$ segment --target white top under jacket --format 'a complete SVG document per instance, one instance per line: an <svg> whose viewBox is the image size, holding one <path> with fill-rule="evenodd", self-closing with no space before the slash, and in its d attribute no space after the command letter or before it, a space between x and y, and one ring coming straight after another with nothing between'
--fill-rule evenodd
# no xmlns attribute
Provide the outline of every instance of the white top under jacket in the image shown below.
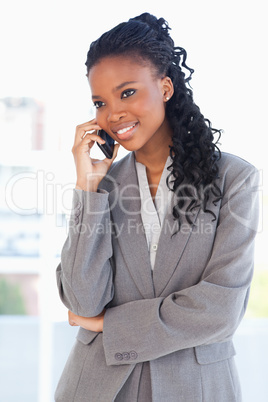
<svg viewBox="0 0 268 402"><path fill-rule="evenodd" d="M141 217L146 236L150 257L151 267L154 268L155 261L161 229L169 206L171 205L171 201L174 194L171 190L168 189L166 182L168 176L170 172L167 168L172 164L172 160L169 156L164 167L154 200L152 198L146 172L146 166L139 162L135 161L139 186L141 201Z"/></svg>

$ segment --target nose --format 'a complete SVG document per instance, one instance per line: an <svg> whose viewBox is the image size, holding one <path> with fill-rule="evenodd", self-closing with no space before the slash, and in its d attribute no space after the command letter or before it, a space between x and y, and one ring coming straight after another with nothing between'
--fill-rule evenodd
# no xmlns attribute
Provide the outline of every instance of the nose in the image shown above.
<svg viewBox="0 0 268 402"><path fill-rule="evenodd" d="M117 122L128 114L126 112L122 107L122 104L115 104L109 109L107 118L108 122L112 122L111 123Z"/></svg>

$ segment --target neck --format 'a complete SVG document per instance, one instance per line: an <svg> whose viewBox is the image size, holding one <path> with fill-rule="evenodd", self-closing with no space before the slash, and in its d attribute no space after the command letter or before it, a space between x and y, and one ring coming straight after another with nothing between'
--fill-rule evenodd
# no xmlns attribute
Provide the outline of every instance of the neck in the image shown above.
<svg viewBox="0 0 268 402"><path fill-rule="evenodd" d="M155 172L162 171L166 162L167 158L169 155L169 147L165 147L164 149L159 148L158 150L153 153L146 153L135 151L135 155L136 161L141 163L146 166L148 172L149 171Z"/></svg>
<svg viewBox="0 0 268 402"><path fill-rule="evenodd" d="M147 171L156 172L156 173L162 171L166 162L167 158L170 153L170 147L172 144L172 132L168 128L165 132L165 135L155 136L152 139L152 140L139 150L135 151L135 155L136 161L141 163L145 165L147 169Z"/></svg>

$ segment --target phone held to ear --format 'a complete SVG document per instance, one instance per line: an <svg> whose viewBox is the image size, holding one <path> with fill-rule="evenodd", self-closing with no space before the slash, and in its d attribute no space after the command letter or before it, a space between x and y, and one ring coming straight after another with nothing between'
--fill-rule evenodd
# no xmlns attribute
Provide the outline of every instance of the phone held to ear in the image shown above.
<svg viewBox="0 0 268 402"><path fill-rule="evenodd" d="M107 158L111 159L113 155L114 145L114 140L103 130L98 130L97 135L99 135L104 141L105 139L105 144L101 144L97 143L97 144Z"/></svg>

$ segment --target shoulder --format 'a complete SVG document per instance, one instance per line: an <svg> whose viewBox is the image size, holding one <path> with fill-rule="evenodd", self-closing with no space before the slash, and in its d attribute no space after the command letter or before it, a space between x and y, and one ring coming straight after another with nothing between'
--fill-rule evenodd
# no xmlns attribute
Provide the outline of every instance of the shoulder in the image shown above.
<svg viewBox="0 0 268 402"><path fill-rule="evenodd" d="M218 164L220 171L223 172L231 171L236 173L245 169L248 170L255 170L256 168L250 163L244 159L238 156L229 153L223 152L222 151Z"/></svg>
<svg viewBox="0 0 268 402"><path fill-rule="evenodd" d="M259 173L256 167L247 161L240 157L226 152L222 152L221 157L218 162L219 172L219 178L221 182L223 188L227 189L234 186L238 187L242 186L247 180L250 180L252 184L257 185L259 180Z"/></svg>
<svg viewBox="0 0 268 402"><path fill-rule="evenodd" d="M229 153L223 152L222 151L221 156L221 157L218 162L219 172L220 177L223 178L227 175L229 177L236 177L237 175L250 174L257 171L256 167L252 165L252 164L240 157Z"/></svg>

